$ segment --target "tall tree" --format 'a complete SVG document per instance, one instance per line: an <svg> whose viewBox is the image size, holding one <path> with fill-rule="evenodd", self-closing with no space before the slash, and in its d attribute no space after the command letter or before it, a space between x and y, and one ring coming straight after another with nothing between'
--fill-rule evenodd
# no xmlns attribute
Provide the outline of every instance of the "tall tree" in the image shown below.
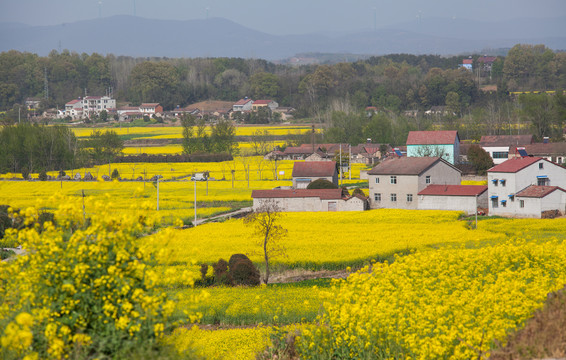
<svg viewBox="0 0 566 360"><path fill-rule="evenodd" d="M286 254L282 241L287 235L287 230L282 227L279 223L282 216L281 209L276 203L270 201L266 201L244 219L244 224L254 227L254 235L258 237L258 245L262 248L262 252L264 257L265 271L263 280L266 285L268 283L270 274L270 262L274 257Z"/></svg>

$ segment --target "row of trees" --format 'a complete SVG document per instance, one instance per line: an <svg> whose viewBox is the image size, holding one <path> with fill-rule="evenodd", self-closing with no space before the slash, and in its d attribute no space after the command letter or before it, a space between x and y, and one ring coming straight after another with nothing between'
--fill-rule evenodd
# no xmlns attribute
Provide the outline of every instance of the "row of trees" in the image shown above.
<svg viewBox="0 0 566 360"><path fill-rule="evenodd" d="M218 122L209 126L203 119L197 119L191 115L185 115L181 120L183 131L183 153L189 155L203 153L222 153L233 154L237 148L237 143L235 140L235 128L231 121L224 119L219 120ZM210 136L208 132L210 130Z"/></svg>
<svg viewBox="0 0 566 360"><path fill-rule="evenodd" d="M0 129L0 173L11 172L28 174L43 171L52 171L75 168L90 164L101 164L110 161L123 150L123 142L115 132L111 131L102 132L94 131L90 137L83 141L77 139L71 129L65 126L41 126L25 123L12 126L5 126Z"/></svg>
<svg viewBox="0 0 566 360"><path fill-rule="evenodd" d="M436 105L446 105L448 95L453 106L463 111L483 101L478 91L474 73L458 68L463 56L445 57L426 55L394 55L375 57L351 63L299 66L277 65L263 60L230 58L198 59L184 59L139 58L93 55L54 51L44 58L34 54L11 51L0 54L0 110L6 110L16 103L23 104L25 97L44 96L44 86L46 77L50 94L43 107L61 107L69 100L85 94L104 94L108 88L114 88L114 94L119 101L135 103L148 102L160 102L166 109L208 99L234 101L244 96L275 99L283 106L292 106L298 109L298 116L316 116L336 99L348 99L358 108L373 105L387 108L393 111L424 108ZM503 92L521 90L542 90L566 88L566 53L556 53L542 45L515 45L505 58L500 58L492 68L491 77Z"/></svg>

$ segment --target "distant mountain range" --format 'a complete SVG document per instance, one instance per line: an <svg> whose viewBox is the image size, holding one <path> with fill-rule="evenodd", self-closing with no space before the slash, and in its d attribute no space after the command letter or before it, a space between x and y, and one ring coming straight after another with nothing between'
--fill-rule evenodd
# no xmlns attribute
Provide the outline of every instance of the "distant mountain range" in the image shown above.
<svg viewBox="0 0 566 360"><path fill-rule="evenodd" d="M485 49L509 48L518 43L541 44L556 50L566 49L566 17L546 19L522 19L500 22L482 22L460 19L429 18L370 31L338 35L309 34L301 35L277 36L253 30L223 18L181 21L155 20L125 15L50 26L31 26L13 23L0 23L0 51L16 50L32 52L43 56L54 50L66 49L77 52L109 54L139 57L227 57L260 58L270 60L286 59L300 53L331 53L381 55L396 53L452 55L467 53L481 53Z"/></svg>

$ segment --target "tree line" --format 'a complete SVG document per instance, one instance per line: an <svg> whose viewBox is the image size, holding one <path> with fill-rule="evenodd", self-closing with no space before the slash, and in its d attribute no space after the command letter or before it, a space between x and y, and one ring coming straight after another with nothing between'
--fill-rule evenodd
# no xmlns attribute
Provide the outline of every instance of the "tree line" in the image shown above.
<svg viewBox="0 0 566 360"><path fill-rule="evenodd" d="M17 125L3 126L0 130L0 173L10 172L23 174L27 178L25 174L49 171L58 171L92 165L108 163L121 153L124 143L114 131L107 131L103 132L96 130L85 140L78 140L70 128L66 126L52 126L32 125L28 123L23 123Z"/></svg>
<svg viewBox="0 0 566 360"><path fill-rule="evenodd" d="M379 106L397 112L407 109L422 109L437 105L446 105L448 99L458 111L465 111L486 100L478 90L477 73L458 69L462 56L447 57L401 54L375 57L350 63L295 66L275 64L264 60L233 58L199 58L191 59L145 58L53 51L46 57L24 52L11 51L0 53L0 110L8 110L15 104L23 104L26 97L45 97L45 80L48 84L48 95L42 107L61 107L70 100L86 94L102 95L111 88L118 101L136 104L143 102L158 102L168 109L208 99L234 101L245 96L257 99L274 99L282 106L292 106L297 109L299 118L317 116L335 100L347 100L356 107ZM499 57L489 73L483 72L480 83L496 83L500 93L505 94L509 91L562 89L566 88L566 53L556 53L542 45L515 45L505 57ZM474 56L475 66L480 69L479 56Z"/></svg>

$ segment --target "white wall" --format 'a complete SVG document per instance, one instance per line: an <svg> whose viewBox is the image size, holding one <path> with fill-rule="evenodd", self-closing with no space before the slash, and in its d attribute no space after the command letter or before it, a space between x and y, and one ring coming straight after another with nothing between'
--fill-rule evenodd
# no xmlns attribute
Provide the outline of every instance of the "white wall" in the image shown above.
<svg viewBox="0 0 566 360"><path fill-rule="evenodd" d="M476 210L476 201L475 196L447 196L425 195L419 195L418 210L450 210L463 211L469 214L475 214ZM483 208L487 208L487 191L486 191L478 197L477 207Z"/></svg>

